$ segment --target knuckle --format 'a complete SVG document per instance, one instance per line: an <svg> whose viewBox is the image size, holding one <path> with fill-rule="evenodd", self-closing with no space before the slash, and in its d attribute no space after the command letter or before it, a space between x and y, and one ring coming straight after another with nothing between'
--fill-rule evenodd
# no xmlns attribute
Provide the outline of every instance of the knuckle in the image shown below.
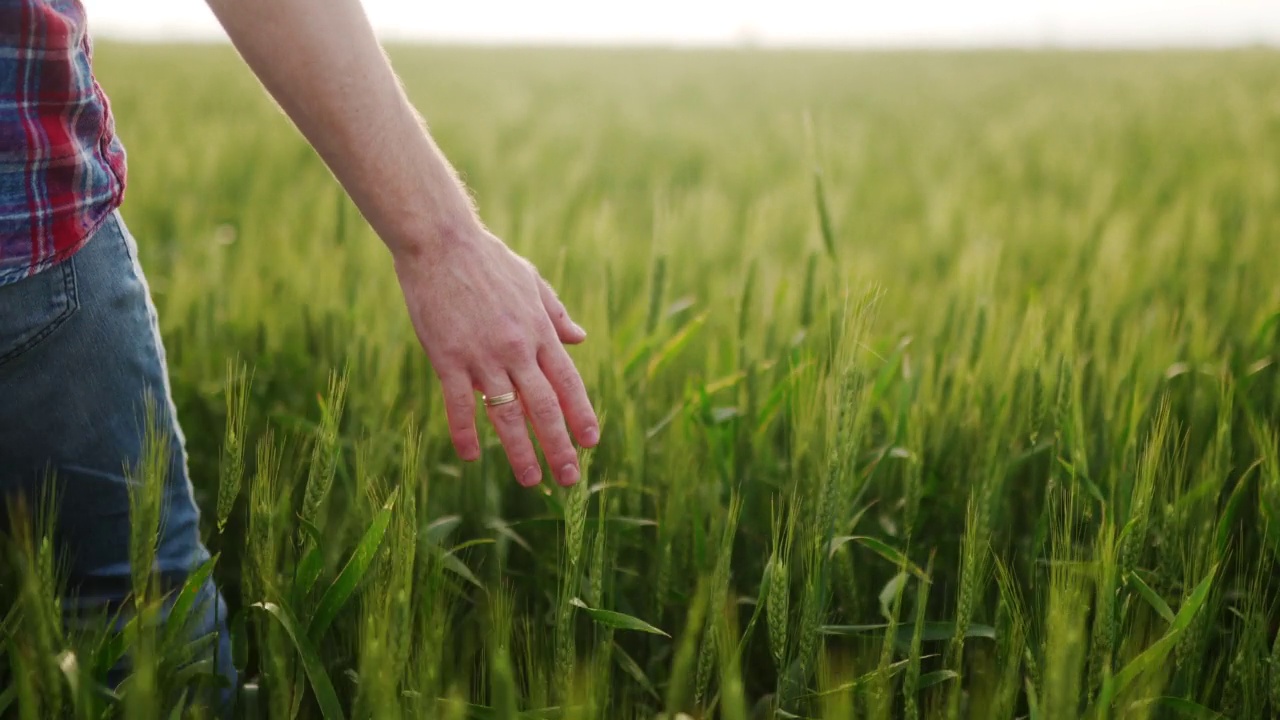
<svg viewBox="0 0 1280 720"><path fill-rule="evenodd" d="M456 366L464 366L468 354L467 347L463 342L452 341L443 344L438 351L441 364L446 364Z"/></svg>
<svg viewBox="0 0 1280 720"><path fill-rule="evenodd" d="M548 463L554 468L558 468L568 464L572 464L577 462L577 454L569 443L565 442L561 443L556 443L551 447L547 449Z"/></svg>
<svg viewBox="0 0 1280 720"><path fill-rule="evenodd" d="M567 391L577 393L582 389L583 385L580 375L577 370L572 364L567 363L555 371L555 380L561 388Z"/></svg>
<svg viewBox="0 0 1280 720"><path fill-rule="evenodd" d="M536 399L531 403L531 413L536 420L545 423L556 421L560 416L560 408L557 400L553 397L544 396Z"/></svg>
<svg viewBox="0 0 1280 720"><path fill-rule="evenodd" d="M470 438L473 429L470 417L458 416L449 418L448 424L451 436L455 439L466 440Z"/></svg>
<svg viewBox="0 0 1280 720"><path fill-rule="evenodd" d="M465 415L472 406L474 402L474 398L470 392L460 389L446 392L445 400L446 406L454 413L461 415Z"/></svg>
<svg viewBox="0 0 1280 720"><path fill-rule="evenodd" d="M512 443L504 446L508 460L513 468L523 468L532 465L537 465L536 457L533 453L531 446L526 443Z"/></svg>
<svg viewBox="0 0 1280 720"><path fill-rule="evenodd" d="M451 440L457 448L463 449L478 445L478 440L474 428L457 422L449 427L449 433Z"/></svg>
<svg viewBox="0 0 1280 720"><path fill-rule="evenodd" d="M510 331L502 336L497 343L497 351L501 358L512 360L521 360L527 357L530 353L532 345L526 336L516 331Z"/></svg>

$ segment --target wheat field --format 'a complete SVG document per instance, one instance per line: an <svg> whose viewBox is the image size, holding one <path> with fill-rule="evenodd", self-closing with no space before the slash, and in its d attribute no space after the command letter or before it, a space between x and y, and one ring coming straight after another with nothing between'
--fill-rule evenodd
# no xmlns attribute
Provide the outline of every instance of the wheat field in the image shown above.
<svg viewBox="0 0 1280 720"><path fill-rule="evenodd" d="M212 566L228 602L240 684L236 716L260 718L876 718L1266 718L1280 711L1280 315L1280 57L1268 50L1203 53L889 53L396 47L390 53L412 99L468 185L489 228L542 269L590 338L572 352L604 424L577 487L520 489L489 430L481 462L460 464L450 446L437 382L411 330L386 252L322 165L227 47L100 44L96 64L129 154L130 184L123 210L152 283ZM164 633L173 615L118 636L59 623L55 572L38 537L12 542L0 709L22 718L206 718L208 709L185 701L212 678ZM107 689L101 658L133 657L132 679ZM164 600L143 592L144 617Z"/></svg>

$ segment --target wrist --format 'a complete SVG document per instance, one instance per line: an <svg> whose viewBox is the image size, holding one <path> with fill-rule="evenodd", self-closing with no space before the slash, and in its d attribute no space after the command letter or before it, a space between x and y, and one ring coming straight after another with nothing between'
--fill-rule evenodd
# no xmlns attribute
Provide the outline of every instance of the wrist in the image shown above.
<svg viewBox="0 0 1280 720"><path fill-rule="evenodd" d="M454 213L415 218L403 227L386 234L384 240L396 263L414 262L429 257L437 261L459 247L473 243L484 231L478 217L473 213Z"/></svg>

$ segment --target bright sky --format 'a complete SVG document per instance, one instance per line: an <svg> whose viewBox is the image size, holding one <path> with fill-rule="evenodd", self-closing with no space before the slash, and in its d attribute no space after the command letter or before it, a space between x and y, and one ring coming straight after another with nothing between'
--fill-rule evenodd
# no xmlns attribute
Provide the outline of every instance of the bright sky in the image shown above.
<svg viewBox="0 0 1280 720"><path fill-rule="evenodd" d="M599 0L363 0L374 25L385 38L496 42L553 42L727 43L749 36L765 44L936 45L1227 45L1264 43L1280 46L1280 0L873 0L653 0L623 3ZM220 29L202 0L85 0L94 33L101 36L155 39L220 38Z"/></svg>

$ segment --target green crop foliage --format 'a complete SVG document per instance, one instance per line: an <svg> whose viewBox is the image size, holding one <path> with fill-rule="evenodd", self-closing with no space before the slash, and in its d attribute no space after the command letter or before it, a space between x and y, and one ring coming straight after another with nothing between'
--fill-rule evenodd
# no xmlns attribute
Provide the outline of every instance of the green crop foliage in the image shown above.
<svg viewBox="0 0 1280 720"><path fill-rule="evenodd" d="M239 679L238 718L1024 718L1269 717L1280 715L1280 567L1280 154L1280 55L1263 50L1204 53L888 53L392 47L391 55L413 100L472 191L489 227L542 269L590 338L571 350L605 425L580 488L519 488L486 422L481 461L463 465L450 448L439 387L410 327L387 253L319 161L226 46L98 46L98 72L130 154L126 215L152 283L212 562L206 567L227 596ZM44 504L33 502L5 545L0 656L0 714L26 718L209 717L198 701L213 681L180 631L195 585L171 599L140 572L137 605L121 616L64 623ZM128 681L109 688L106 671L123 656L133 662ZM141 535L157 521L140 492ZM132 552L145 559L155 546L139 535Z"/></svg>

